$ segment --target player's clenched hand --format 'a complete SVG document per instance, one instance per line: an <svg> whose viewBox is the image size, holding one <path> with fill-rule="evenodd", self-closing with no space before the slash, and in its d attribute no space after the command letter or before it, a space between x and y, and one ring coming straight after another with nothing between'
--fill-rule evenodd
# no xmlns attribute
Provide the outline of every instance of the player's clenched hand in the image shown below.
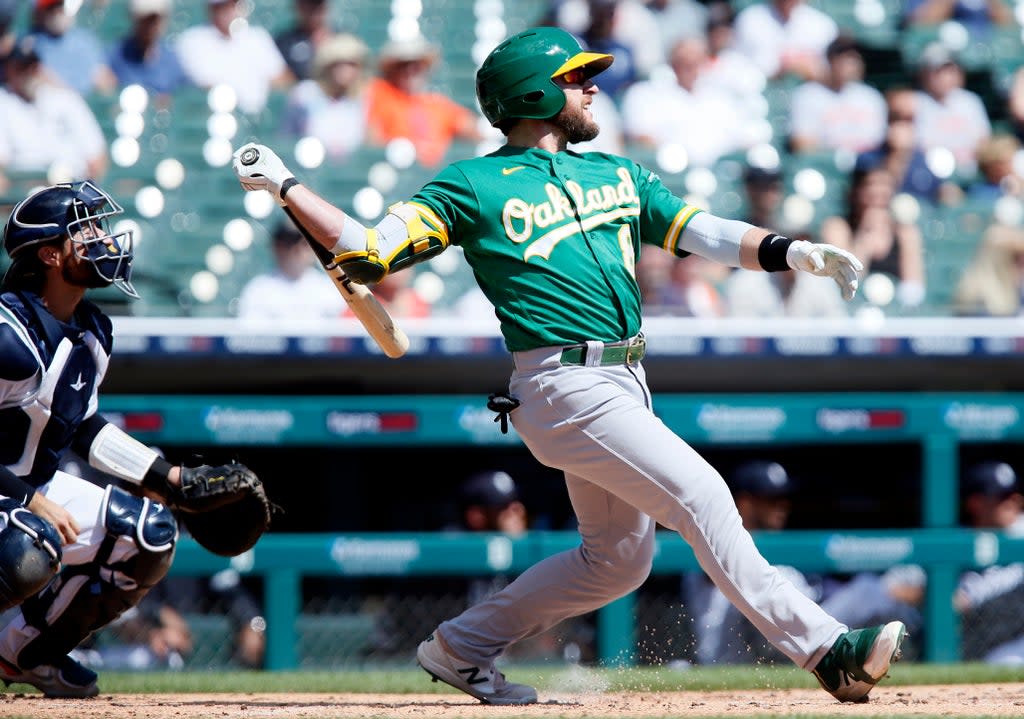
<svg viewBox="0 0 1024 719"><path fill-rule="evenodd" d="M817 244L801 240L793 242L788 249L786 259L788 264L792 269L807 272L817 276L831 277L841 289L844 299L851 300L855 295L859 282L859 274L863 269L863 265L854 255L847 251L829 244Z"/></svg>
<svg viewBox="0 0 1024 719"><path fill-rule="evenodd" d="M271 193L275 200L280 201L280 190L283 183L294 176L274 151L264 145L253 143L247 143L234 152L232 165L242 187L248 191L257 190L265 190Z"/></svg>

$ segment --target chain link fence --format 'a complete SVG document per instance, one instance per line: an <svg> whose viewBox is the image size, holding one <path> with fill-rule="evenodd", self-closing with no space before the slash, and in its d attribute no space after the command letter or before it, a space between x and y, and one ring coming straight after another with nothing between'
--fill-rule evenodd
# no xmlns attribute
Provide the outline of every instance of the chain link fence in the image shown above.
<svg viewBox="0 0 1024 719"><path fill-rule="evenodd" d="M316 670L413 667L416 647L440 622L459 614L462 610L509 580L499 577L423 577L369 580L309 579L304 582L302 610L296 624L298 668ZM151 670L158 669L214 670L262 666L261 657L246 657L245 636L263 638L266 624L258 609L259 582L244 587L253 604L246 612L238 608L246 603L208 591L181 599L172 607L187 625L188 643L175 648L164 635L166 619L157 598L151 598L85 643L78 655L98 668ZM695 621L680 598L678 577L653 577L636 593L634 660L643 665L686 667L697 663ZM594 663L598 661L596 612L566 621L542 634L514 645L505 657L509 663ZM1024 592L1008 592L1002 601L962 615L964 660L977 660L1012 637L1024 637ZM767 644L753 628L736 638L743 649L737 661L788 666L788 660ZM917 659L923 646L923 631L908 637L904 659Z"/></svg>

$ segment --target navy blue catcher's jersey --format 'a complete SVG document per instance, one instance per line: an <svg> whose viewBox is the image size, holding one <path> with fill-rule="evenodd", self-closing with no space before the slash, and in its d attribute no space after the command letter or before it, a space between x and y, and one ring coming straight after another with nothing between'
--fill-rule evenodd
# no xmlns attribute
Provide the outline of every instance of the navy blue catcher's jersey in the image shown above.
<svg viewBox="0 0 1024 719"><path fill-rule="evenodd" d="M23 291L0 293L0 462L31 486L38 487L51 479L82 421L94 414L97 408L97 391L106 370L112 345L111 322L94 304L84 301L80 303L71 322L66 324L51 315L36 295Z"/></svg>

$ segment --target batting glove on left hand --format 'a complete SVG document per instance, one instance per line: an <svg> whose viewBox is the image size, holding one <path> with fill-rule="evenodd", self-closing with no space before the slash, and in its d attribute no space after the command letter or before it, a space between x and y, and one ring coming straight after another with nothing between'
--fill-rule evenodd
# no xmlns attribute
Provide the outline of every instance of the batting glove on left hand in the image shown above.
<svg viewBox="0 0 1024 719"><path fill-rule="evenodd" d="M831 277L841 289L844 299L851 300L855 296L859 283L859 273L864 270L862 263L850 252L828 244L817 244L798 239L789 246L786 257L787 263L792 269L806 272L818 276Z"/></svg>
<svg viewBox="0 0 1024 719"><path fill-rule="evenodd" d="M253 143L247 143L234 152L232 165L235 173L244 189L248 191L259 190L267 190L279 204L285 204L280 195L281 186L289 179L294 177L274 151L264 145ZM252 160L249 164L243 164L243 159Z"/></svg>

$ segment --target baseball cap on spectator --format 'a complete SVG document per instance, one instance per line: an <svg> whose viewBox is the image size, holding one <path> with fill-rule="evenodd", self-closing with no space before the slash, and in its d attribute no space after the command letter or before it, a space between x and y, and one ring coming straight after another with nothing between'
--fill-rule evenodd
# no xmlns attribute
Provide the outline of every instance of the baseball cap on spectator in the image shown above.
<svg viewBox="0 0 1024 719"><path fill-rule="evenodd" d="M476 505L497 508L504 507L519 499L518 492L515 482L509 474L503 471L486 471L472 476L461 486L459 494L462 505L467 507Z"/></svg>
<svg viewBox="0 0 1024 719"><path fill-rule="evenodd" d="M369 48L361 39L354 35L347 33L341 33L330 38L318 48L314 57L314 75L319 76L330 66L339 62L350 62L363 63L369 52Z"/></svg>
<svg viewBox="0 0 1024 719"><path fill-rule="evenodd" d="M732 480L732 486L735 493L748 493L755 496L767 498L781 498L792 494L795 485L783 466L776 462L766 461L752 461L740 465L733 474Z"/></svg>
<svg viewBox="0 0 1024 719"><path fill-rule="evenodd" d="M64 4L64 0L35 0L35 8L38 10L42 10L51 8L58 5L63 6Z"/></svg>
<svg viewBox="0 0 1024 719"><path fill-rule="evenodd" d="M25 36L18 40L5 59L10 62L26 66L37 63L41 60L35 48L35 38L31 36Z"/></svg>
<svg viewBox="0 0 1024 719"><path fill-rule="evenodd" d="M436 47L422 36L417 36L409 39L394 39L387 42L380 50L378 61L381 71L386 71L390 66L406 62L421 60L431 65L436 61L438 52Z"/></svg>
<svg viewBox="0 0 1024 719"><path fill-rule="evenodd" d="M301 233L290 219L280 222L274 229L271 239L273 243L277 245L290 247L302 242L304 238Z"/></svg>
<svg viewBox="0 0 1024 719"><path fill-rule="evenodd" d="M830 61L836 57L848 52L854 52L859 53L861 49L859 43L852 36L840 34L826 47L826 58Z"/></svg>
<svg viewBox="0 0 1024 719"><path fill-rule="evenodd" d="M757 186L771 186L780 183L782 179L782 175L780 169L776 167L769 167L750 165L744 170L743 179L744 183Z"/></svg>
<svg viewBox="0 0 1024 719"><path fill-rule="evenodd" d="M985 462L972 466L964 478L962 492L965 496L979 494L996 498L1003 498L1019 491L1017 476L1013 468L1005 462Z"/></svg>
<svg viewBox="0 0 1024 719"><path fill-rule="evenodd" d="M725 26L732 26L734 21L734 12L730 4L726 2L713 2L707 6L706 30L708 31Z"/></svg>
<svg viewBox="0 0 1024 719"><path fill-rule="evenodd" d="M929 71L952 65L957 64L956 58L954 54L947 46L940 42L932 42L925 47L920 56L918 62L918 68Z"/></svg>
<svg viewBox="0 0 1024 719"><path fill-rule="evenodd" d="M171 8L172 0L130 0L130 11L133 16L138 17L144 17L152 15L169 15Z"/></svg>

